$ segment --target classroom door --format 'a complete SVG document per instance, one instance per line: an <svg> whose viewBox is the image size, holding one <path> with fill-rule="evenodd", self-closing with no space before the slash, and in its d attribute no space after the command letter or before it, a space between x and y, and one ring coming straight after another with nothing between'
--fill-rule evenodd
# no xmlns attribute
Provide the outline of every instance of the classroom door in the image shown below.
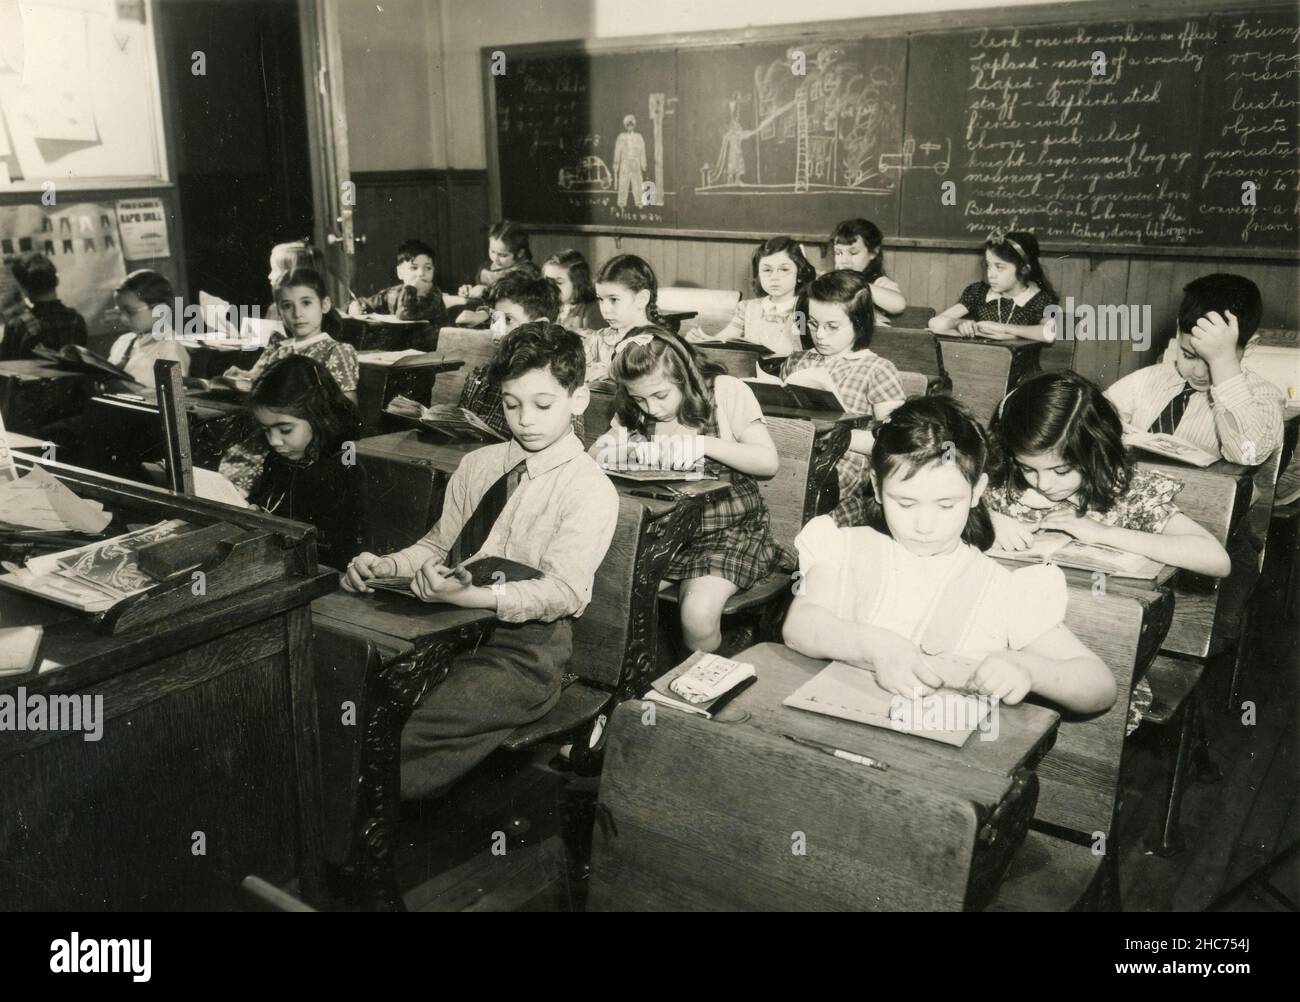
<svg viewBox="0 0 1300 1002"><path fill-rule="evenodd" d="M348 149L348 134L343 82L343 63L337 12L338 0L299 0L303 62L307 85L307 115L315 221L314 239L327 255L332 298L343 309L351 299L356 245L365 243L365 236L353 234L355 186L351 179Z"/></svg>

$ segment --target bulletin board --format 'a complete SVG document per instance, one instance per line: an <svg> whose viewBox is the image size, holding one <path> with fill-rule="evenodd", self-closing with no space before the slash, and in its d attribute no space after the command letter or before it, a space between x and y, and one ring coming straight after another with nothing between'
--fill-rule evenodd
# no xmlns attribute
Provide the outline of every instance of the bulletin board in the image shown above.
<svg viewBox="0 0 1300 1002"><path fill-rule="evenodd" d="M51 180L60 188L119 188L168 181L152 0L0 0L0 192L42 190Z"/></svg>

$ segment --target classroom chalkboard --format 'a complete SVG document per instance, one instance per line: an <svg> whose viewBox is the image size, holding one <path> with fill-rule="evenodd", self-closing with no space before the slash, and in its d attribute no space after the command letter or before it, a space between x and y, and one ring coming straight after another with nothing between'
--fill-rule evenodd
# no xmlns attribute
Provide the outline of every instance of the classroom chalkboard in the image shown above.
<svg viewBox="0 0 1300 1002"><path fill-rule="evenodd" d="M860 215L873 219L887 235L939 243L977 242L996 230L1031 229L1047 244L1088 249L1159 247L1295 251L1300 241L1300 10L1275 6L1259 11L1102 20L949 30L876 32L857 24L833 38L810 35L735 45L688 44L599 52L506 50L508 71L492 80L497 180L503 215L526 223L593 226L609 230L676 229L680 232L821 235L838 219Z"/></svg>

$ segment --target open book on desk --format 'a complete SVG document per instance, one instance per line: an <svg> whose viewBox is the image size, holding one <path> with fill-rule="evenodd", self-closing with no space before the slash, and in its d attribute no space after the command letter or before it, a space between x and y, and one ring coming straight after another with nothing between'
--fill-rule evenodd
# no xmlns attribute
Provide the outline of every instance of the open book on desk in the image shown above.
<svg viewBox="0 0 1300 1002"><path fill-rule="evenodd" d="M433 366L446 367L451 360L435 352L423 352L418 349L408 348L391 350L358 352L358 363L386 366L394 370L402 370Z"/></svg>
<svg viewBox="0 0 1300 1002"><path fill-rule="evenodd" d="M32 350L36 356L56 363L62 367L90 373L102 377L108 376L138 385L133 377L123 369L97 354L82 346L70 344L56 350L50 349L42 345L35 346Z"/></svg>
<svg viewBox="0 0 1300 1002"><path fill-rule="evenodd" d="M876 681L873 671L836 661L832 662L782 702L785 706L901 732L960 747L981 724L992 708L992 700L964 691L978 665L978 661L950 654L936 656L922 655L944 681L945 687L918 699L897 696L883 689Z"/></svg>
<svg viewBox="0 0 1300 1002"><path fill-rule="evenodd" d="M754 393L762 409L777 408L843 414L849 410L841 398L831 376L824 369L810 368L793 373L785 380L759 369L756 376L743 380Z"/></svg>
<svg viewBox="0 0 1300 1002"><path fill-rule="evenodd" d="M1123 444L1173 461L1190 464L1202 468L1207 467L1219 461L1220 457L1212 454L1185 440L1171 434L1143 432L1128 432L1123 435Z"/></svg>
<svg viewBox="0 0 1300 1002"><path fill-rule="evenodd" d="M1155 580L1165 565L1146 557L1103 544L1083 542L1061 531L1040 529L1034 533L1034 542L1028 549L1012 551L995 547L987 551L990 557L1028 563L1051 563L1065 567L1088 571L1099 571L1111 576L1144 580Z"/></svg>
<svg viewBox="0 0 1300 1002"><path fill-rule="evenodd" d="M241 399L251 391L252 381L248 374L240 375L228 372L219 376L209 378L191 377L184 377L183 384L186 389L193 390L211 395Z"/></svg>
<svg viewBox="0 0 1300 1002"><path fill-rule="evenodd" d="M385 412L408 421L424 431L450 441L470 441L495 442L508 441L506 437L469 409L447 405L425 407L399 394L385 408Z"/></svg>

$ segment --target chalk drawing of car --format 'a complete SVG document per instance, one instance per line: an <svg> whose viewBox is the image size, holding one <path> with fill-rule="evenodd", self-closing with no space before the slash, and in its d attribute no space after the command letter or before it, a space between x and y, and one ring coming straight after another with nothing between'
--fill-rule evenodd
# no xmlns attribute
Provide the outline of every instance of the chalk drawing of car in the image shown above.
<svg viewBox="0 0 1300 1002"><path fill-rule="evenodd" d="M561 190L609 191L613 189L612 176L607 166L600 157L590 156L583 159L576 168L564 167L560 169L558 183Z"/></svg>

